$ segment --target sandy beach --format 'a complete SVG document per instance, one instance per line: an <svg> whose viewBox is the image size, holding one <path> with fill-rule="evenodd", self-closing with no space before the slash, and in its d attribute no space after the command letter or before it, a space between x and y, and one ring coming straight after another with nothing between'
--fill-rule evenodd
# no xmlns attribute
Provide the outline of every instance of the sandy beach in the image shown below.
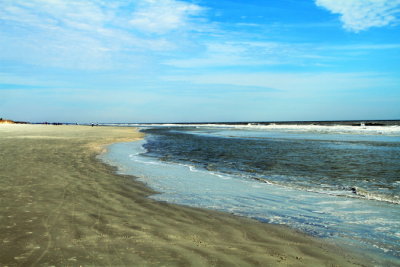
<svg viewBox="0 0 400 267"><path fill-rule="evenodd" d="M0 125L0 266L369 266L366 262L342 249L282 226L271 225L219 212L173 205L152 200L147 197L155 192L130 176L117 175L114 168L106 165L95 157L105 151L106 144L138 140L143 136L133 128L119 127L62 126L44 125Z"/></svg>

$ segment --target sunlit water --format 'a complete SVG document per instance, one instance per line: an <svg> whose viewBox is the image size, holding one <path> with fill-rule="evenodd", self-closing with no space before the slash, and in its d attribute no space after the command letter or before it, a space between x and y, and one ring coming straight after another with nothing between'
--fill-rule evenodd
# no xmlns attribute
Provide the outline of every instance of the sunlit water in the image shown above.
<svg viewBox="0 0 400 267"><path fill-rule="evenodd" d="M155 199L180 204L215 209L253 218L270 223L284 224L316 236L326 238L361 250L371 255L376 255L376 261L389 260L394 264L400 264L400 198L400 127L377 127L373 128L320 126L316 127L293 126L283 127L236 127L198 126L194 127L161 127L144 129L148 136L141 142L113 144L103 160L118 166L120 172L134 175L160 193L151 197Z"/></svg>

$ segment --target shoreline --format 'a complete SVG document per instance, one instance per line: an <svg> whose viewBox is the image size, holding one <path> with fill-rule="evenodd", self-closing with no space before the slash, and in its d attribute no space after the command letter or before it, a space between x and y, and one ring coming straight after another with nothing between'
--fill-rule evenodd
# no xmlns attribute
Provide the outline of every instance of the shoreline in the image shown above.
<svg viewBox="0 0 400 267"><path fill-rule="evenodd" d="M149 197L154 200L185 206L215 210L275 225L284 225L292 229L337 245L342 248L347 248L351 251L356 251L360 254L366 254L376 266L397 266L399 261L395 247L390 245L391 240L388 235L376 233L371 223L374 217L382 219L379 226L381 231L388 219L385 214L397 214L398 210L393 210L382 203L365 199L356 199L343 195L333 195L277 185L264 183L260 185L242 177L214 170L210 171L189 162L177 162L160 159L151 155L141 156L147 150L154 151L154 146L147 146L145 151L142 147L146 141L142 140L138 142L113 144L107 154L101 156L102 160L111 165L118 167L118 174L132 175L138 177L137 179L159 193ZM189 142L184 144L193 149L198 148ZM375 214L372 218L367 214ZM174 146L171 151L177 151ZM184 148L182 155L186 155ZM193 162L198 158L194 157Z"/></svg>
<svg viewBox="0 0 400 267"><path fill-rule="evenodd" d="M3 248L0 252L0 263L7 266L24 265L73 265L96 266L110 265L127 266L134 264L143 266L164 264L168 266L185 265L203 266L216 265L241 265L328 266L332 265L349 266L369 266L367 262L359 257L327 243L283 226L272 225L221 212L175 205L147 198L155 192L132 176L116 174L116 168L101 161L96 155L105 151L105 146L142 137L130 127L48 126L40 125L0 125L0 160L6 163L0 169L1 212L0 238Z"/></svg>
<svg viewBox="0 0 400 267"><path fill-rule="evenodd" d="M339 125L344 126L393 126L400 125L400 119L366 119L364 120L360 119L355 120L320 120L298 121L216 121L186 122L153 122L147 123L131 122L109 123L101 123L101 125L184 125L182 126L189 125L308 125L331 126L335 126Z"/></svg>

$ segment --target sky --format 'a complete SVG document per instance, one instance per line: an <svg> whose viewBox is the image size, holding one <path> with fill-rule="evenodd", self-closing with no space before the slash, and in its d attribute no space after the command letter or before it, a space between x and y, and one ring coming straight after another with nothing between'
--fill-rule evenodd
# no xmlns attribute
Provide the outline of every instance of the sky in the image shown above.
<svg viewBox="0 0 400 267"><path fill-rule="evenodd" d="M400 0L154 0L0 0L0 117L31 122L189 122L335 120L400 119Z"/></svg>

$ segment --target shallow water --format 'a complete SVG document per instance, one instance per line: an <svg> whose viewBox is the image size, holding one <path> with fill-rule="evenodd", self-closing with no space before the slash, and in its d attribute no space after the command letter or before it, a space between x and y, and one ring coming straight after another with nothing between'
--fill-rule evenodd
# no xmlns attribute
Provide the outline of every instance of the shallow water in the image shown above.
<svg viewBox="0 0 400 267"><path fill-rule="evenodd" d="M112 145L109 153L104 156L105 160L119 166L121 172L135 175L159 192L153 198L174 203L221 210L271 223L285 224L310 234L339 242L377 255L377 261L382 258L389 259L394 263L400 264L400 210L399 206L400 170L400 137L394 127L385 132L385 128L364 133L357 127L353 132L347 128L317 130L300 128L278 129L226 127L205 127L171 127L151 128L144 130L148 135L145 141L134 143L124 143Z"/></svg>
<svg viewBox="0 0 400 267"><path fill-rule="evenodd" d="M226 173L261 179L268 182L313 191L337 191L352 198L355 187L359 197L364 197L396 203L400 203L400 185L399 181L400 173L400 137L378 135L340 134L313 132L273 131L225 129L207 128L159 128L145 130L151 135L144 147L148 150L146 156L156 157L164 161L180 163L188 163L199 168Z"/></svg>

